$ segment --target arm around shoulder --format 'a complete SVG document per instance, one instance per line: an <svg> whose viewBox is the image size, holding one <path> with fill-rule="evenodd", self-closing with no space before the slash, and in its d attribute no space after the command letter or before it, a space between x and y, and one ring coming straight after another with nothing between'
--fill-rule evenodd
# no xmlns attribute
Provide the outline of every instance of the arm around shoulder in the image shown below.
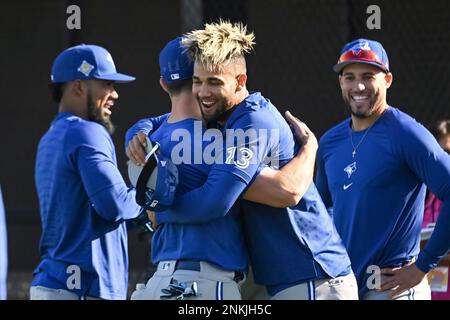
<svg viewBox="0 0 450 320"><path fill-rule="evenodd" d="M286 113L286 117L293 131L296 138L303 145L295 156L279 170L274 170L270 168L264 168L260 173L247 191L244 196L245 199L274 207L284 208L293 206L297 204L306 192L313 181L314 169L318 145L316 137L306 125L298 119L294 117L289 113Z"/></svg>

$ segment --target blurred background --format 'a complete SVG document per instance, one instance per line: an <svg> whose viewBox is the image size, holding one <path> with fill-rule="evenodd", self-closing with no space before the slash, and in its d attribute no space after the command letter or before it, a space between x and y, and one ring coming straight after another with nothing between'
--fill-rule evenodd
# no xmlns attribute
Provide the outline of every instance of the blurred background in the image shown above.
<svg viewBox="0 0 450 320"><path fill-rule="evenodd" d="M126 173L126 161L123 143L125 131L140 118L158 115L169 111L169 98L159 87L158 55L163 46L174 37L220 18L243 22L256 34L256 50L248 59L249 90L261 91L282 112L288 109L308 124L318 137L349 114L341 99L336 75L331 69L345 43L359 37L367 37L382 42L388 54L395 82L388 92L388 102L413 116L426 126L441 118L450 118L450 95L449 84L450 64L450 6L448 0L392 0L388 1L344 0L140 0L117 1L105 0L76 1L56 0L1 0L0 5L0 97L3 102L0 108L0 135L1 139L0 180L5 206L8 236L9 267L8 274L8 299L27 299L32 272L39 260L38 246L41 231L38 204L34 182L34 163L37 144L57 112L57 106L52 102L47 88L51 65L56 55L67 47L82 43L102 45L111 52L119 71L137 76L137 80L131 84L116 86L121 99L115 105L112 119L117 126L114 138L121 172ZM149 258L149 235L138 229L130 231L129 241L130 263L130 291L134 288L136 281L144 279L152 270ZM77 5L81 10L81 30L68 30L66 23L71 14L65 11L70 5ZM376 5L381 9L380 29L370 30L366 25L372 14L366 12L369 5Z"/></svg>

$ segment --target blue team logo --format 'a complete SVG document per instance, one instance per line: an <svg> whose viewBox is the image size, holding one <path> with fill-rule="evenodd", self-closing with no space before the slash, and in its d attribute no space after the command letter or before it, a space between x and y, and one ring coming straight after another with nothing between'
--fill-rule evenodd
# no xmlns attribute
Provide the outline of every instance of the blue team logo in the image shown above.
<svg viewBox="0 0 450 320"><path fill-rule="evenodd" d="M357 167L356 166L356 162L354 162L350 164L344 168L344 171L347 173L348 177L349 178L350 178L352 174L356 171Z"/></svg>
<svg viewBox="0 0 450 320"><path fill-rule="evenodd" d="M354 54L359 55L359 52L362 50L367 50L371 51L372 49L370 47L369 43L366 41L359 43L352 48L352 52L353 50Z"/></svg>

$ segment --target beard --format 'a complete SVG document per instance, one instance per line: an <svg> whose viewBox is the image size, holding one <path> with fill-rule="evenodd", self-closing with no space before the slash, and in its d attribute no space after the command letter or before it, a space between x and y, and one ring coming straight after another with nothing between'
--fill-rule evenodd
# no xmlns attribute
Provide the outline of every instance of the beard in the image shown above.
<svg viewBox="0 0 450 320"><path fill-rule="evenodd" d="M233 111L235 107L236 106L229 107L230 104L225 100L222 100L216 103L217 107L215 111L211 113L206 114L203 109L203 108L199 98L198 102L200 106L200 109L202 117L206 123L208 128L209 127L216 127L217 123L223 124L227 120L229 116Z"/></svg>
<svg viewBox="0 0 450 320"><path fill-rule="evenodd" d="M210 113L206 114L204 111L203 107L199 108L201 109L201 114L204 120L208 123L214 123L218 122L221 116L226 110L226 106L222 103L220 103L219 105L218 103L217 109L213 112L215 113Z"/></svg>
<svg viewBox="0 0 450 320"><path fill-rule="evenodd" d="M358 110L357 108L353 108L351 103L353 103L349 94L345 95L343 94L342 96L345 103L349 106L350 110L350 112L354 117L362 119L368 118L372 116L376 110L378 105L380 104L379 101L381 100L379 92L375 92L377 93L371 95L369 98L368 102L369 106L367 109Z"/></svg>
<svg viewBox="0 0 450 320"><path fill-rule="evenodd" d="M115 129L115 125L111 122L110 118L108 117L103 116L101 108L97 108L96 105L91 96L89 92L87 97L88 101L88 120L91 121L96 122L100 124L106 128L110 135L114 134Z"/></svg>

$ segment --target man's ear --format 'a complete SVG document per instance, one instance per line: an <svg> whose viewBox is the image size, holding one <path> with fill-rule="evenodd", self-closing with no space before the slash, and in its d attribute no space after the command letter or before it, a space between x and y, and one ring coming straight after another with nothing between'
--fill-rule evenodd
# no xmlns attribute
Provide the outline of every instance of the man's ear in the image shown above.
<svg viewBox="0 0 450 320"><path fill-rule="evenodd" d="M389 72L385 74L386 89L387 88L388 88L392 85L393 79L393 74Z"/></svg>
<svg viewBox="0 0 450 320"><path fill-rule="evenodd" d="M162 88L166 93L170 94L167 83L166 83L161 77L159 81L161 88L162 86Z"/></svg>
<svg viewBox="0 0 450 320"><path fill-rule="evenodd" d="M74 94L77 96L82 96L87 90L87 84L80 80L75 80L70 83L70 87L68 89Z"/></svg>
<svg viewBox="0 0 450 320"><path fill-rule="evenodd" d="M245 89L247 79L247 75L245 74L239 74L236 79L237 79L237 85L236 92L241 91L244 87Z"/></svg>

